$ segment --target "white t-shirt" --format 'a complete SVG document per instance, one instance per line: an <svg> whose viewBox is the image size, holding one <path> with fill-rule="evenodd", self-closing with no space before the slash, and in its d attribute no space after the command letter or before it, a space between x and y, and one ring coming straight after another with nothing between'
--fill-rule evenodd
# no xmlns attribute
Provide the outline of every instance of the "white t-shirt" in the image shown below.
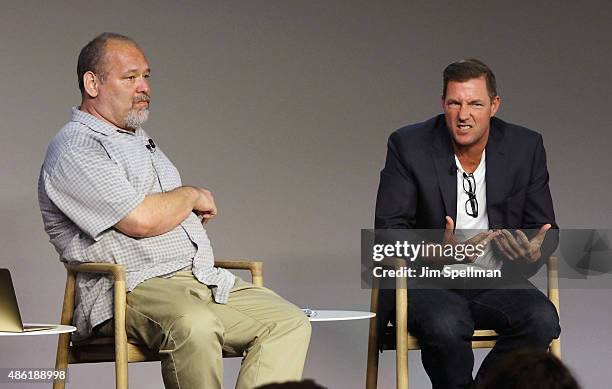
<svg viewBox="0 0 612 389"><path fill-rule="evenodd" d="M477 217L473 217L467 214L466 209L466 203L469 199L468 195L464 190L464 179L463 174L465 171L456 155L455 160L457 168L457 216L455 221L456 237L460 242L462 242L481 232L489 229L488 217L486 199L486 156L484 150L480 162L473 174L476 185L476 199L478 203L478 213ZM450 265L453 269L460 268L464 268L470 265L486 269L500 269L502 265L501 261L495 257L494 253L489 244L483 255L477 258L475 262L471 264L466 262Z"/></svg>

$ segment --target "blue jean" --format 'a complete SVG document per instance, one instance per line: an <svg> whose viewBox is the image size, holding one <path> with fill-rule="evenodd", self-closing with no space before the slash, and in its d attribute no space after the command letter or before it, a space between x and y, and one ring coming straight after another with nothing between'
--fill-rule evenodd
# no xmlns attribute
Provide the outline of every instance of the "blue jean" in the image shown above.
<svg viewBox="0 0 612 389"><path fill-rule="evenodd" d="M459 388L470 388L474 383L472 375L474 360L471 344L472 333L476 329L495 329L500 335L499 340L483 362L477 374L476 381L482 378L501 359L512 350L523 348L546 350L553 339L560 335L559 317L554 306L546 296L525 279L520 279L507 282L506 287L493 289L409 289L408 323L409 331L418 338L422 353L422 362L434 389Z"/></svg>

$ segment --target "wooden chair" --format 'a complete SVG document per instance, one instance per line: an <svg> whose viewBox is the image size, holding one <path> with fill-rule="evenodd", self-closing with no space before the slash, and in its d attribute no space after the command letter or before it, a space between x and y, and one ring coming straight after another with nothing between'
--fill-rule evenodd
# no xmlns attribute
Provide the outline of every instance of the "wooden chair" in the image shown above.
<svg viewBox="0 0 612 389"><path fill-rule="evenodd" d="M114 337L98 338L89 339L77 345L70 343L70 334L61 334L59 337L56 360L56 369L67 369L68 364L107 362L115 361L116 383L116 389L128 389L128 363L151 361L160 361L156 352L134 342L127 338L125 325L126 303L125 269L123 265L100 263L85 263L76 265L65 265L67 272L67 278L60 324L71 325L73 316L75 296L75 284L76 274L80 272L112 274L114 281ZM253 285L263 286L262 262L246 260L216 260L215 266L230 269L250 270ZM52 389L65 389L65 380L55 380ZM238 357L243 355L224 355L224 357Z"/></svg>
<svg viewBox="0 0 612 389"><path fill-rule="evenodd" d="M417 339L408 333L408 315L407 311L408 297L408 291L406 287L406 278L396 278L396 324L392 327L388 327L383 336L383 350L391 350L396 349L396 389L408 389L408 351L420 349ZM377 317L370 319L366 384L366 389L376 389L378 376L378 361L379 357L378 344ZM556 257L550 256L547 263L547 295L559 313L558 267ZM499 335L494 330L476 330L473 335L472 348L493 348ZM373 284L371 296L371 312L377 312L379 289ZM550 346L550 353L561 359L560 338L553 340ZM403 260L397 260L392 264L397 268L402 266Z"/></svg>

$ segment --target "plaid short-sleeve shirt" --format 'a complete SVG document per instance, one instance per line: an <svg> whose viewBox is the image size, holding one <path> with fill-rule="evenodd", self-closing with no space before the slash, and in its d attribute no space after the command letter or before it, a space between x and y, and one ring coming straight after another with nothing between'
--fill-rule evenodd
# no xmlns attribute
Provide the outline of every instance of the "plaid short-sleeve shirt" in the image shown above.
<svg viewBox="0 0 612 389"><path fill-rule="evenodd" d="M71 120L63 127L50 144L39 176L38 195L45 229L62 260L68 262L105 262L123 264L126 268L126 287L129 292L143 281L153 277L169 277L177 271L190 266L195 277L201 282L211 287L216 303L226 303L235 278L233 274L224 269L215 268L213 253L207 234L196 215L192 213L177 227L162 235L145 238L132 238L112 227L141 203L147 194L166 192L182 185L179 173L159 147L151 147L148 135L140 128L133 133L122 130L74 107ZM113 290L111 277L92 274L78 274L74 322L77 329L72 338L78 340L88 337L93 327L113 316Z"/></svg>

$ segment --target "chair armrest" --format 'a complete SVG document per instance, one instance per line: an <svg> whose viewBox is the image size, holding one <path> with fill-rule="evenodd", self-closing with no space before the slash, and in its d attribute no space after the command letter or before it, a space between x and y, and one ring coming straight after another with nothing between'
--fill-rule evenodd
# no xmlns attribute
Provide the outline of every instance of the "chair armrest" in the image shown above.
<svg viewBox="0 0 612 389"><path fill-rule="evenodd" d="M75 281L76 274L80 272L87 273L102 273L111 274L114 279L114 310L115 328L125 328L126 291L125 278L125 266L120 264L106 263L82 263L80 264L65 264L68 274L64 303L61 320L62 324L71 324L74 307ZM214 265L224 268L231 269L250 270L253 285L263 286L263 273L262 275L263 263L260 261L238 260L217 260ZM121 336L126 336L123 334L115 334Z"/></svg>
<svg viewBox="0 0 612 389"><path fill-rule="evenodd" d="M80 272L95 273L107 273L112 274L116 281L119 281L125 284L125 269L123 265L104 263L84 263L80 264L64 264L67 271L67 279L65 289L63 305L60 323L64 325L71 325L72 323L75 300L76 274Z"/></svg>
<svg viewBox="0 0 612 389"><path fill-rule="evenodd" d="M219 259L215 261L215 266L227 269L245 270L249 270L251 274L253 284L259 286L263 286L263 262L259 261L243 260L229 260Z"/></svg>
<svg viewBox="0 0 612 389"><path fill-rule="evenodd" d="M409 263L406 259L397 257L386 257L380 262L383 266L390 267L394 267L395 269L399 269L405 266Z"/></svg>
<svg viewBox="0 0 612 389"><path fill-rule="evenodd" d="M72 273L84 272L89 273L103 273L112 274L116 282L117 281L125 281L125 265L106 263L83 263L81 264L66 264L65 266L68 271ZM245 270L249 270L253 279L259 278L263 278L263 262L259 261L243 260L221 260L215 260L215 266L228 269Z"/></svg>
<svg viewBox="0 0 612 389"><path fill-rule="evenodd" d="M127 364L127 337L125 324L126 310L126 294L125 267L124 265L108 263L84 263L80 264L65 264L68 274L68 278L72 280L72 296L69 305L65 303L64 310L69 307L71 311L74 309L74 281L77 273L81 272L88 273L104 273L111 274L114 278L113 288L114 292L114 297L113 301L114 305L113 309L115 337L116 362L122 364ZM70 314L70 320L72 320L72 314Z"/></svg>
<svg viewBox="0 0 612 389"><path fill-rule="evenodd" d="M65 264L66 269L70 272L75 273L83 272L88 273L105 273L112 274L116 282L117 281L125 281L125 265L106 263L83 263L81 264Z"/></svg>

